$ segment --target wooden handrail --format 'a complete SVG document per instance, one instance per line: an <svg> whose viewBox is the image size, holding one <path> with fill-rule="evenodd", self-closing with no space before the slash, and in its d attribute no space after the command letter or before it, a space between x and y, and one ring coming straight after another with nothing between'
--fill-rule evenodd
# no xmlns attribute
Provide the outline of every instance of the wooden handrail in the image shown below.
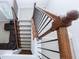
<svg viewBox="0 0 79 59"><path fill-rule="evenodd" d="M19 45L17 33L17 26L16 28L17 23L17 19L18 19L15 12L13 8L12 9L13 16L14 28L16 39L17 48L19 48Z"/></svg>
<svg viewBox="0 0 79 59"><path fill-rule="evenodd" d="M18 6L16 0L13 0L13 6L12 6L15 12L15 17L17 15L18 11Z"/></svg>
<svg viewBox="0 0 79 59"><path fill-rule="evenodd" d="M32 31L33 39L38 36L37 32L35 27L36 27L33 19L32 22Z"/></svg>
<svg viewBox="0 0 79 59"><path fill-rule="evenodd" d="M34 7L32 19L32 31L33 39L38 36L38 33L37 32L35 23L34 18L35 8L36 4L35 2Z"/></svg>

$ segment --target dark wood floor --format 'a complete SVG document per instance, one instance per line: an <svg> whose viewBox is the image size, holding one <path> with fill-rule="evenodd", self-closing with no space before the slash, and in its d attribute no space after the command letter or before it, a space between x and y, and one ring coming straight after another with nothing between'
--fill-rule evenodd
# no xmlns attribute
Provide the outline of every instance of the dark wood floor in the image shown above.
<svg viewBox="0 0 79 59"><path fill-rule="evenodd" d="M22 54L32 54L31 50L23 50L19 53Z"/></svg>

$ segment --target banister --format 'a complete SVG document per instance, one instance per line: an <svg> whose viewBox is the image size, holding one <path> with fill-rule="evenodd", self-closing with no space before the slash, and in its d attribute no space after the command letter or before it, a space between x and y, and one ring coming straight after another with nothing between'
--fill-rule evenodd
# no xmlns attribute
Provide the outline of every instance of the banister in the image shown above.
<svg viewBox="0 0 79 59"><path fill-rule="evenodd" d="M37 31L33 31L34 34L34 32L38 34L35 34L35 36L38 36L36 37L41 38L52 32L56 30L57 32L58 40L60 55L60 59L72 59L72 55L70 45L68 34L67 29L67 27L71 25L72 21L76 20L76 18L77 20L79 16L79 12L75 10L73 10L67 13L66 16L60 17L62 16L57 16L45 10L38 7L34 6L34 10L33 18L32 22L34 23L32 26L34 26L34 29L32 30L36 30L37 29L36 26L37 25L39 24L35 24L35 22L36 22L34 18L35 14L34 16L36 10L35 9L36 8L39 10L38 13L39 11L44 13L44 14L50 18L51 18L52 22L53 20L52 24L51 28L50 28L45 32L39 36L39 33ZM48 24L47 22L46 25ZM37 13L37 15L38 15L38 14ZM40 18L40 15L39 16ZM36 17L36 19L37 19L37 18ZM43 20L44 20L44 19L43 18ZM48 19L47 18L47 20L48 20ZM39 23L39 22L38 21L38 23Z"/></svg>
<svg viewBox="0 0 79 59"><path fill-rule="evenodd" d="M38 36L35 26L34 20L32 20L32 31L33 39Z"/></svg>
<svg viewBox="0 0 79 59"><path fill-rule="evenodd" d="M48 13L52 18L52 15L55 20L53 20L52 27L47 31L40 36L38 37L40 38L55 30L56 30L60 27L66 27L71 25L72 21L77 19L79 16L79 12L75 10L73 10L71 11L66 14L68 15L61 18L60 16L56 16L51 13L47 11L44 12Z"/></svg>
<svg viewBox="0 0 79 59"><path fill-rule="evenodd" d="M17 49L19 46L19 45L17 33L17 26L16 28L17 23L17 19L18 19L14 10L14 8L12 8L13 17L14 27L14 28L16 39Z"/></svg>
<svg viewBox="0 0 79 59"><path fill-rule="evenodd" d="M60 26L61 22L59 19L59 16L57 16L49 12L38 7L34 6L34 10L32 20L33 18L34 19L34 15L35 9L36 8L42 11L50 18L51 18L52 21L53 19L53 23L52 24L54 28L52 30L52 26L49 30L48 28L48 31L47 31L43 34L40 36L39 37L39 38L42 37L55 30ZM39 34L38 32L36 36L40 35ZM36 29L36 25L35 25L35 29ZM35 23L35 22L33 19L34 22ZM37 32L38 31L36 31L36 32Z"/></svg>
<svg viewBox="0 0 79 59"><path fill-rule="evenodd" d="M12 6L13 17L16 21L18 18L15 11L13 7Z"/></svg>
<svg viewBox="0 0 79 59"><path fill-rule="evenodd" d="M15 14L16 16L18 12L18 6L16 0L13 0L13 6L12 7L14 8Z"/></svg>
<svg viewBox="0 0 79 59"><path fill-rule="evenodd" d="M74 20L76 20L79 16L79 12L76 10L72 10L68 12L67 12L66 16L63 16L62 19L62 23L65 23L63 24L62 25L63 27L66 23L66 25L70 23ZM56 19L59 17L61 18L61 16L57 16L47 10L37 7L35 8L37 8L44 11L46 15L50 17L51 18L53 19L51 20ZM61 21L60 19L59 21Z"/></svg>
<svg viewBox="0 0 79 59"><path fill-rule="evenodd" d="M66 14L68 15L61 17L62 16L57 16L53 14L48 11L43 9L36 6L36 2L34 5L34 10L32 20L33 18L35 28L36 30L35 20L34 21L35 8L42 12L42 11L50 18L52 19L50 20L53 20L52 26L49 30L48 28L48 31L47 31L40 36L38 37L42 37L46 35L52 31L56 30L60 27L65 27L70 26L73 20L76 20L79 16L79 15L78 11L74 10L71 11ZM39 34L40 33L37 33L37 37ZM36 32L37 32L38 31L36 31Z"/></svg>
<svg viewBox="0 0 79 59"><path fill-rule="evenodd" d="M42 11L48 16L53 19L59 17L50 12L44 9L40 8L36 6L35 8L36 8Z"/></svg>
<svg viewBox="0 0 79 59"><path fill-rule="evenodd" d="M35 2L34 7L32 19L32 31L33 39L38 36L38 34L36 28L35 21L34 20L35 8L36 4Z"/></svg>
<svg viewBox="0 0 79 59"><path fill-rule="evenodd" d="M37 7L35 7L45 12L45 14L51 18L52 18L53 21L53 19L56 20L59 22L62 22L61 26L67 26L68 25L69 27L69 23L70 23L74 20L76 20L79 16L79 12L76 10L72 10L67 13L66 16L60 17L62 16L57 16L50 12L44 9ZM58 21L58 19L59 18L63 19L61 20ZM56 21L55 20L55 22L56 22Z"/></svg>
<svg viewBox="0 0 79 59"><path fill-rule="evenodd" d="M45 14L51 18L53 18L51 19L55 21L52 23L57 23L59 25L63 26L64 27L69 26L72 22L73 21L77 19L78 17L79 19L79 12L76 10L72 10L67 13L66 16L60 17L62 16L57 16L50 12L44 9L42 9L45 13ZM42 8L37 7L40 9ZM61 18L61 19L60 20L60 18ZM60 24L60 23L61 23L62 24ZM56 27L56 26L55 25L55 27Z"/></svg>

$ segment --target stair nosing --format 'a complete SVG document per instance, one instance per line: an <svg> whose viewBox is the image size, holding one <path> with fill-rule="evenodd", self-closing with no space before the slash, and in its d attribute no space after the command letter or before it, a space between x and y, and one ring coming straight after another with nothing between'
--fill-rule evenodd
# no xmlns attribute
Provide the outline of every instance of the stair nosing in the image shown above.
<svg viewBox="0 0 79 59"><path fill-rule="evenodd" d="M18 20L18 22L33 22L30 20Z"/></svg>
<svg viewBox="0 0 79 59"><path fill-rule="evenodd" d="M19 25L16 27L31 27L31 25Z"/></svg>
<svg viewBox="0 0 79 59"><path fill-rule="evenodd" d="M31 35L31 33L18 33L18 35Z"/></svg>
<svg viewBox="0 0 79 59"><path fill-rule="evenodd" d="M31 39L31 37L19 37L17 38L24 39Z"/></svg>
<svg viewBox="0 0 79 59"><path fill-rule="evenodd" d="M28 30L23 29L19 29L19 31L32 31L29 29L30 30L26 29Z"/></svg>

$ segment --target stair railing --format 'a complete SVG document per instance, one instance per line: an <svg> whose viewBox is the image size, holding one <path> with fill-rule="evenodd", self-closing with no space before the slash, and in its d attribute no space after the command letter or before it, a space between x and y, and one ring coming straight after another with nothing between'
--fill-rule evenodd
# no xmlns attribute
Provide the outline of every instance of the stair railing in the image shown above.
<svg viewBox="0 0 79 59"><path fill-rule="evenodd" d="M13 0L13 4L12 8L13 18L14 29L16 42L17 46L18 49L19 47L19 39L18 34L19 30L18 32L18 25L17 27L18 21L17 22L18 19L17 14L18 10L18 6L16 0Z"/></svg>
<svg viewBox="0 0 79 59"><path fill-rule="evenodd" d="M79 17L79 13L77 11L73 10L67 13L67 15L62 17L58 16L55 15L43 9L38 7L35 5L34 6L34 11L32 19L32 30L33 38L36 38L34 37L40 38L44 37L50 33L54 31L57 31L58 40L59 48L59 52L57 51L53 51L54 52L55 52L59 53L60 52L60 59L72 59L72 55L70 46L68 34L67 29L67 27L71 25L72 21L77 19ZM45 55L41 53L39 53L48 59L51 59ZM51 50L43 48L40 49L52 51L53 50ZM48 27L45 31L44 29L48 26ZM46 42L42 42L40 43L44 43ZM51 24L50 26L48 25ZM45 41L48 42L50 41Z"/></svg>
<svg viewBox="0 0 79 59"><path fill-rule="evenodd" d="M17 28L18 30L17 24L18 22L17 21L18 19L15 12L14 8L12 8L13 16L13 20L14 26L15 36L16 40L17 48L19 48L19 40L18 35L18 31Z"/></svg>

